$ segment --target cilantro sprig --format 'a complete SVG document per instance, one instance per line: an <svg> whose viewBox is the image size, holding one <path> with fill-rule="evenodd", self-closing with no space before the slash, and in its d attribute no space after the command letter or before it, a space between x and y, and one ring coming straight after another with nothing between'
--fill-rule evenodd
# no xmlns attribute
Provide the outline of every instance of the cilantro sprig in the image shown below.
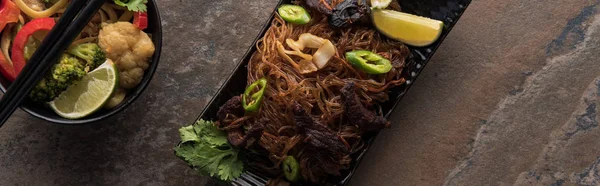
<svg viewBox="0 0 600 186"><path fill-rule="evenodd" d="M239 150L231 146L227 141L227 134L224 132L219 130L209 121L199 120L193 125L185 127L179 129L181 140L181 144L175 148L175 152L178 157L187 162L190 166L198 171L201 175L210 176L229 182L236 178L240 177L244 168L243 162L241 160Z"/></svg>
<svg viewBox="0 0 600 186"><path fill-rule="evenodd" d="M130 11L137 12L146 12L147 10L146 2L147 4L148 0L147 0L114 0L115 4L125 7Z"/></svg>

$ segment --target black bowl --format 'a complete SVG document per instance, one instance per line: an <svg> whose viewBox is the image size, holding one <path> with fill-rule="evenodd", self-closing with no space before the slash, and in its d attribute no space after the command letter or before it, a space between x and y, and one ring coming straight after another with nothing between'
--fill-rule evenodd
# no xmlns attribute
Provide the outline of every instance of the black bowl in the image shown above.
<svg viewBox="0 0 600 186"><path fill-rule="evenodd" d="M157 68L160 57L162 44L162 28L160 16L155 0L148 0L148 15L149 23L148 28L144 31L150 34L154 44L155 44L155 52L151 60L150 67L145 72L144 77L139 85L134 89L130 90L128 94L122 103L113 109L107 110L102 109L87 117L75 120L66 119L58 115L48 107L38 103L36 103L26 98L19 108L34 116L47 121L60 124L84 124L102 120L111 116L123 110L132 103L139 97L149 84ZM0 89L4 94L10 83L10 82L0 75Z"/></svg>

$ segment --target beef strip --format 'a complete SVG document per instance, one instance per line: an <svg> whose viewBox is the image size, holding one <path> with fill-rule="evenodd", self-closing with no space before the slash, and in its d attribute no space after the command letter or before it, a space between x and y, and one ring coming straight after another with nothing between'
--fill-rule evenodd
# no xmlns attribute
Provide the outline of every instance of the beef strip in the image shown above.
<svg viewBox="0 0 600 186"><path fill-rule="evenodd" d="M356 88L354 83L348 83L342 88L341 92L341 96L344 108L344 112L348 122L352 122L359 126L360 129L365 132L378 131L384 128L389 128L390 124L386 119L378 115L374 112L367 109L361 102L356 92Z"/></svg>
<svg viewBox="0 0 600 186"><path fill-rule="evenodd" d="M339 135L330 129L326 126L318 122L313 120L303 108L299 104L295 103L293 106L294 118L296 122L296 126L304 133L306 137L304 141L312 148L320 150L325 150L335 154L343 153L344 154L349 152L348 146Z"/></svg>
<svg viewBox="0 0 600 186"><path fill-rule="evenodd" d="M314 120L309 115L297 102L292 107L295 121L300 133L304 135L304 152L299 155L302 176L314 183L318 183L322 181L326 178L326 175L332 175L339 176L341 171L349 162L349 146L338 134L326 126Z"/></svg>
<svg viewBox="0 0 600 186"><path fill-rule="evenodd" d="M231 115L238 117L242 117L244 115L244 111L242 103L241 96L235 96L230 99L223 105L222 105L217 113L218 118L222 125L226 125L226 119L231 119Z"/></svg>
<svg viewBox="0 0 600 186"><path fill-rule="evenodd" d="M262 135L265 125L270 122L268 118L261 118L250 126L250 128L245 133L243 127L237 127L227 130L229 143L236 147L245 148L253 144L253 142L259 139ZM235 96L230 99L222 106L220 108L217 114L219 121L218 127L225 127L231 124L234 118L239 118L244 116L245 111L242 104L241 96Z"/></svg>
<svg viewBox="0 0 600 186"><path fill-rule="evenodd" d="M359 24L368 23L370 20L368 15L370 14L370 9L367 4L366 0L345 0L344 2L340 3L334 7L332 13L329 17L328 21L330 25L334 27L341 28L347 27L353 24Z"/></svg>
<svg viewBox="0 0 600 186"><path fill-rule="evenodd" d="M234 146L241 148L247 148L251 145L257 140L261 137L265 126L271 121L267 118L261 118L261 119L255 122L248 130L244 135L244 133L242 127L238 128L232 129L228 131L228 142Z"/></svg>
<svg viewBox="0 0 600 186"><path fill-rule="evenodd" d="M306 5L310 8L319 12L322 14L327 15L331 15L332 13L332 0L305 0ZM323 4L326 3L328 4Z"/></svg>

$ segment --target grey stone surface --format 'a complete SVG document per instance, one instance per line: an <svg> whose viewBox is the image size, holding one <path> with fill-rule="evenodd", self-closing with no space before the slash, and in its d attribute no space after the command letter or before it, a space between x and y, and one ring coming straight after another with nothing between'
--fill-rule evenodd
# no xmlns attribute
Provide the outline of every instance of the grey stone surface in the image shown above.
<svg viewBox="0 0 600 186"><path fill-rule="evenodd" d="M350 184L353 185L600 185L600 132L597 115L600 98L600 0L523 1L519 0L474 0L469 8L402 102L391 119L393 127L381 133ZM254 0L246 1L165 0L158 2L162 11L165 34L161 65L147 92L135 103L122 113L104 122L83 126L64 126L49 124L18 111L0 131L0 185L205 185L209 179L198 176L173 155L172 148L178 140L177 128L193 122L255 37L277 2Z"/></svg>
<svg viewBox="0 0 600 186"><path fill-rule="evenodd" d="M188 185L204 185L208 179L198 176L181 161L175 157L172 149L178 141L178 128L192 123L219 87L252 42L276 5L277 0L255 0L249 1L227 0L214 1L210 0L159 0L158 4L162 14L164 39L163 50L159 68L146 92L133 104L123 112L112 118L102 122L84 126L64 126L47 123L18 110L0 131L0 185Z"/></svg>
<svg viewBox="0 0 600 186"><path fill-rule="evenodd" d="M599 130L597 119L599 64L600 13L598 1L578 0L536 1L507 0L503 1L485 0L474 0L470 6L402 102L392 120L394 124L391 130L383 131L359 169L352 185L578 185L599 185L600 176L597 168L600 156Z"/></svg>

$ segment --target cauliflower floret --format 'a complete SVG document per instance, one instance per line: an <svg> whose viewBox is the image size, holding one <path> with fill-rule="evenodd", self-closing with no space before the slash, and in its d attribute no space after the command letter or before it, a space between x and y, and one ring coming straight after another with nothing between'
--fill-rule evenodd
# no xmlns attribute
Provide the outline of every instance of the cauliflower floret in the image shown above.
<svg viewBox="0 0 600 186"><path fill-rule="evenodd" d="M120 83L122 88L130 89L136 87L134 86L140 83L144 74L144 70L141 68L134 68L127 71L121 71L120 74Z"/></svg>
<svg viewBox="0 0 600 186"><path fill-rule="evenodd" d="M99 45L105 52L108 58L115 62L120 72L120 80L119 84L121 88L127 89L131 89L137 86L141 81L145 71L149 66L149 59L154 53L155 47L148 34L140 30L132 24L128 22L116 22L118 23L102 25L103 27L99 34Z"/></svg>

